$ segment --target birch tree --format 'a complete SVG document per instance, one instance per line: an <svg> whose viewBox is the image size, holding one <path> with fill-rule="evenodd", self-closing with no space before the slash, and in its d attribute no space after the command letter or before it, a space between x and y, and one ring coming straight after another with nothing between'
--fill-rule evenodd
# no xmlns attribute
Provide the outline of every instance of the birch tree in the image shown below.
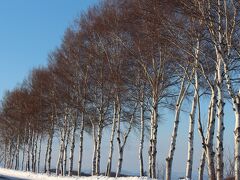
<svg viewBox="0 0 240 180"><path fill-rule="evenodd" d="M203 2L199 4L200 10L201 15L206 17L207 14L211 15L208 20L207 18L204 22L208 28L210 35L216 54L217 83L218 97L218 123L217 146L217 179L223 179L223 170L224 166L223 159L223 133L224 129L223 114L223 105L224 107L223 98L223 92L222 88L223 84L223 79L222 75L224 70L226 83L228 88L229 93L232 99L233 107L234 105L234 97L236 97L233 90L229 76L229 71L227 67L231 65L230 54L235 54L233 49L234 36L235 38L239 30L236 28L236 24L238 21L239 7L239 3L235 1L230 1L232 2L218 0L210 4L206 4ZM236 173L235 177L237 180L238 176L238 171L235 166L235 173ZM205 9L206 6L209 9ZM235 154L236 158L238 156Z"/></svg>
<svg viewBox="0 0 240 180"><path fill-rule="evenodd" d="M185 76L184 76L181 81L181 84L179 93L177 101L176 100L175 111L174 126L171 139L171 143L168 156L166 159L166 179L169 180L171 179L172 163L173 158L175 149L176 149L176 143L178 127L179 123L181 107L182 104L185 96L188 89L188 88L185 84Z"/></svg>

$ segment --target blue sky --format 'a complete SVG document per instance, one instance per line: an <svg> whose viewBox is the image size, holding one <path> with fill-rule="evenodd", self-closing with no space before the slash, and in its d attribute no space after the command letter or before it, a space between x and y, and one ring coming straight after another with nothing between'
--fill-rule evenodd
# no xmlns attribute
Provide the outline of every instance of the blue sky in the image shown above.
<svg viewBox="0 0 240 180"><path fill-rule="evenodd" d="M73 22L76 17L77 17L90 6L100 1L101 0L20 0L0 0L0 99L6 90L14 88L17 84L21 83L23 79L27 77L32 68L35 67L46 65L48 54L60 45L62 39L65 31ZM186 151L188 120L188 115L182 114L181 119L176 154L174 161L174 171L184 172L186 161ZM173 112L164 112L164 117L165 121L161 122L159 128L158 157L161 163L165 163L165 159L168 151L173 124ZM130 158L132 161L124 161L124 170L138 171L138 158L136 152L138 141L138 135L134 134L129 141L126 150L126 159ZM234 118L229 104L226 110L226 117L225 146L232 148L233 134L233 128ZM194 168L195 173L197 170L201 148L201 144L199 140L198 132L196 132L196 148ZM108 149L108 140L106 139L103 145L103 153L107 157ZM91 153L89 156L85 156L85 161L91 162ZM202 105L205 112L207 112L207 101ZM146 143L145 153L146 157L145 161L147 162L147 145ZM190 110L190 104L186 103L185 108ZM206 113L204 113L203 118L206 118ZM91 149L90 141L89 144L89 149ZM144 142L148 143L148 139Z"/></svg>
<svg viewBox="0 0 240 180"><path fill-rule="evenodd" d="M61 42L64 33L67 27L71 25L76 17L77 17L91 5L92 5L100 1L98 0L24 0L1 0L0 3L0 99L6 90L13 88L24 79L32 68L47 64L48 53L55 49Z"/></svg>

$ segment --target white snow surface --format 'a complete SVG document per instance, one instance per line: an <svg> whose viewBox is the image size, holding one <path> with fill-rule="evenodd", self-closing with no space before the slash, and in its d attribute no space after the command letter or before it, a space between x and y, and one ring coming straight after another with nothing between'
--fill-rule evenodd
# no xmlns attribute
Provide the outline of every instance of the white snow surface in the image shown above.
<svg viewBox="0 0 240 180"><path fill-rule="evenodd" d="M67 177L58 176L43 174L38 174L30 172L19 171L13 170L8 169L0 168L0 175L9 177L9 179L13 179L18 178L26 180L116 180L114 179L123 180L151 180L150 178L144 177L121 177L117 178L102 176L81 177L74 176L70 177L66 176Z"/></svg>

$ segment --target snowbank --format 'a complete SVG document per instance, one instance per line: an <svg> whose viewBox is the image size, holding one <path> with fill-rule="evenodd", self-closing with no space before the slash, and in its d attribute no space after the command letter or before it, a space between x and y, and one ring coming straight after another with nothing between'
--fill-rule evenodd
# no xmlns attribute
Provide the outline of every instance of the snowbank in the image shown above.
<svg viewBox="0 0 240 180"><path fill-rule="evenodd" d="M28 172L18 171L1 168L0 169L0 175L11 177L13 178L11 179L18 178L26 180L112 180L116 179L123 180L150 180L150 178L144 177L143 178L137 177L129 177L111 178L103 176L82 177L58 177L53 175L49 176L45 174L39 174Z"/></svg>

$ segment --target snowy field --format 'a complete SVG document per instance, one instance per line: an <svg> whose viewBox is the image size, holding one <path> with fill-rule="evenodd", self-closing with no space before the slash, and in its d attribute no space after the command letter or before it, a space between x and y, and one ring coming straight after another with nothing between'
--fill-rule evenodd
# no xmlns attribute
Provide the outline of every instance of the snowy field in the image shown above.
<svg viewBox="0 0 240 180"><path fill-rule="evenodd" d="M45 174L37 174L29 172L25 172L12 170L1 168L0 169L0 180L112 180L116 179L123 180L150 180L150 178L145 178L147 177L142 178L136 177L129 177L111 178L103 176L82 177L58 177L53 175L49 176Z"/></svg>

